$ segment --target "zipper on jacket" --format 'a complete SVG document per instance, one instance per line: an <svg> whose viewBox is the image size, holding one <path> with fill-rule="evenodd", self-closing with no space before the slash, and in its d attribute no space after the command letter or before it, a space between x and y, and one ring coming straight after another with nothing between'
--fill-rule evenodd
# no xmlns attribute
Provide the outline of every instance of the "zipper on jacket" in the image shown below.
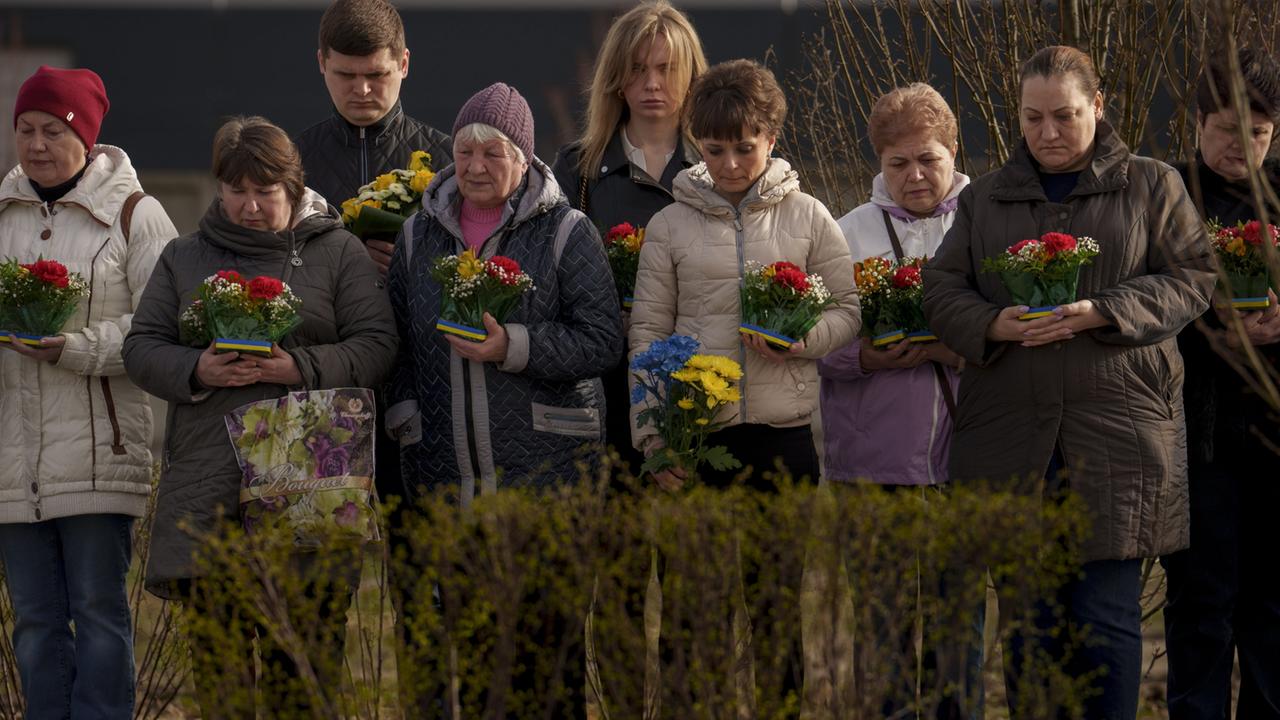
<svg viewBox="0 0 1280 720"><path fill-rule="evenodd" d="M361 185L367 184L371 179L368 174L367 154L366 131L365 127L359 127L360 151L361 175Z"/></svg>
<svg viewBox="0 0 1280 720"><path fill-rule="evenodd" d="M470 362L464 358L462 362L462 374L464 397L464 426L468 434L467 441L468 451L472 474L475 479L476 494L478 494L482 478L478 453L476 449L476 434L474 426L473 400L470 379Z"/></svg>
<svg viewBox="0 0 1280 720"><path fill-rule="evenodd" d="M738 275L740 295L745 286L745 241L740 208L735 207L733 225L735 232L735 239L738 268ZM739 361L742 371L742 375L739 384L741 390L740 413L740 422L744 424L748 422L747 373L746 349L740 337L739 348Z"/></svg>

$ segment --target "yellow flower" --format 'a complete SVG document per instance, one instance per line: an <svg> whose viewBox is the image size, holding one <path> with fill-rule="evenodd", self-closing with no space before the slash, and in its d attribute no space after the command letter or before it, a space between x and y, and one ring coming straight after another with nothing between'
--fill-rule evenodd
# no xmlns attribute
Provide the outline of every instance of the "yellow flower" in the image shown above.
<svg viewBox="0 0 1280 720"><path fill-rule="evenodd" d="M696 424L700 426L705 426L709 424L709 420L706 418L697 418L695 421Z"/></svg>
<svg viewBox="0 0 1280 720"><path fill-rule="evenodd" d="M741 378L742 372L740 365L736 362L726 357L715 355L700 354L692 356L688 362L688 367L700 370L709 370L728 380L737 380Z"/></svg>
<svg viewBox="0 0 1280 720"><path fill-rule="evenodd" d="M694 408L695 404L693 400L688 398L683 398L677 402L678 407L685 410L689 410Z"/></svg>
<svg viewBox="0 0 1280 720"><path fill-rule="evenodd" d="M695 368L686 367L674 372L670 375L674 379L683 382L692 382L698 379L699 375L699 370Z"/></svg>
<svg viewBox="0 0 1280 720"><path fill-rule="evenodd" d="M776 274L776 268L772 265L768 265L763 268L762 274L765 278L772 279Z"/></svg>
<svg viewBox="0 0 1280 720"><path fill-rule="evenodd" d="M423 193L435 175L431 170L424 169L416 171L414 176L410 182L410 186L412 190L418 193Z"/></svg>
<svg viewBox="0 0 1280 720"><path fill-rule="evenodd" d="M373 189L376 191L380 191L388 189L393 184L399 180L394 173L387 173L376 177L373 183Z"/></svg>
<svg viewBox="0 0 1280 720"><path fill-rule="evenodd" d="M478 275L483 271L484 263L477 258L473 250L466 250L459 258L457 269L458 276L464 279L468 279Z"/></svg>
<svg viewBox="0 0 1280 720"><path fill-rule="evenodd" d="M699 380L702 387L708 394L715 394L727 389L729 386L727 381L714 371L704 370L699 373Z"/></svg>
<svg viewBox="0 0 1280 720"><path fill-rule="evenodd" d="M429 172L429 166L431 159L430 154L425 151L420 150L412 152L409 167L411 172L419 173L425 170Z"/></svg>
<svg viewBox="0 0 1280 720"><path fill-rule="evenodd" d="M344 222L350 222L357 218L359 214L361 205L356 198L351 198L342 202L342 218Z"/></svg>
<svg viewBox="0 0 1280 720"><path fill-rule="evenodd" d="M636 233L626 236L623 241L624 248L630 253L635 253L639 251L643 243L644 229L640 229Z"/></svg>
<svg viewBox="0 0 1280 720"><path fill-rule="evenodd" d="M381 209L382 205L382 201L375 199L371 199L360 202L360 206L366 206L371 207L377 209Z"/></svg>

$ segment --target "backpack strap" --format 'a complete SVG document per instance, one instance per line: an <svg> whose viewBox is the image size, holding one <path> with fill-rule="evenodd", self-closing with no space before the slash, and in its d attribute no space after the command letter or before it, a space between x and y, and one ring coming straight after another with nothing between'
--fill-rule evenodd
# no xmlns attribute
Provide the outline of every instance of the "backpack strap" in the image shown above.
<svg viewBox="0 0 1280 720"><path fill-rule="evenodd" d="M571 208L562 218L553 241L553 259L554 267L558 269L560 263L560 259L567 244L568 238L573 229L581 220L586 219L585 215L579 211Z"/></svg>
<svg viewBox="0 0 1280 720"><path fill-rule="evenodd" d="M406 268L412 256L413 242L413 229L414 221L418 213L415 213L407 218L402 226L402 235L404 239L403 251L405 259Z"/></svg>
<svg viewBox="0 0 1280 720"><path fill-rule="evenodd" d="M120 216L120 223L124 239L127 245L131 236L131 224L133 213L138 203L147 196L145 192L139 190L130 194L123 204Z"/></svg>

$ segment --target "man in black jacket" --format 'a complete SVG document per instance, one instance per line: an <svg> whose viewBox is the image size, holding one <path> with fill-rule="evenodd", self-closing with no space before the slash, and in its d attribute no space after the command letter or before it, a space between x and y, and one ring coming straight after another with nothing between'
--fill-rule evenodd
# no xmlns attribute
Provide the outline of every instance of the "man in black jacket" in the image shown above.
<svg viewBox="0 0 1280 720"><path fill-rule="evenodd" d="M406 46L402 20L395 8L384 0L335 0L321 18L317 61L334 106L333 115L302 132L295 140L304 164L307 185L336 207L356 194L358 188L391 169L408 167L412 151L424 150L431 154L432 169L439 169L453 162L450 137L404 113L399 97L402 80L408 75L410 53ZM365 246L385 278L394 244L384 240L368 239Z"/></svg>

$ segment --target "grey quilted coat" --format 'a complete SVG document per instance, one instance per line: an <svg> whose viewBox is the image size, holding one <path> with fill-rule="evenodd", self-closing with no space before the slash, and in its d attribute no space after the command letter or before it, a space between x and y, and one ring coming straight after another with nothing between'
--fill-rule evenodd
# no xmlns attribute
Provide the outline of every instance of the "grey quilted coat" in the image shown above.
<svg viewBox="0 0 1280 720"><path fill-rule="evenodd" d="M577 480L576 457L599 443L603 432L604 401L599 376L622 356L623 336L616 290L599 235L587 217L570 208L548 167L534 157L521 185L507 202L498 226L482 246L481 256L508 256L532 277L535 285L504 324L510 343L503 363L467 361L458 356L435 326L441 309L441 286L430 277L435 259L464 251L458 216L461 199L452 165L441 172L427 189L422 210L407 226L410 235L399 238L387 280L402 344L389 391L388 427L393 430L420 423L421 433L401 434L402 469L409 498L443 487L455 492L465 504L477 493L521 485L541 487Z"/></svg>
<svg viewBox="0 0 1280 720"><path fill-rule="evenodd" d="M1090 514L1091 532L1081 548L1084 560L1145 558L1187 547L1189 538L1186 438L1182 400L1183 366L1176 340L1179 331L1206 309L1214 277L1205 230L1178 173L1163 162L1132 155L1107 123L1099 123L1093 159L1063 203L1048 202L1024 143L1004 167L973 182L960 196L955 222L924 272L928 326L970 363L961 378L951 456L952 480L1042 479L1056 445L1071 471L1066 485L1082 498ZM997 275L981 272L982 258L998 255L1015 242L1051 231L1095 238L1101 254L1081 270L1077 297L1090 299L1111 324L1051 345L1032 348L986 340L985 330L1000 310L1014 303Z"/></svg>
<svg viewBox="0 0 1280 720"><path fill-rule="evenodd" d="M197 232L175 240L163 252L138 306L123 349L125 367L131 379L143 389L169 402L163 463L146 578L148 588L160 595L172 595L172 581L202 575L194 557L200 535L214 530L221 520L237 521L241 475L223 420L225 414L246 403L283 396L288 390L379 386L394 362L397 340L386 293L379 288L377 270L358 240L348 232L319 195L309 191L293 230L279 233L256 231L229 222L216 199L205 215ZM266 275L282 279L302 301L302 323L280 343L293 357L304 380L300 388L263 384L193 393L191 381L201 349L178 344L178 318L204 279L222 269L235 270L246 276Z"/></svg>

